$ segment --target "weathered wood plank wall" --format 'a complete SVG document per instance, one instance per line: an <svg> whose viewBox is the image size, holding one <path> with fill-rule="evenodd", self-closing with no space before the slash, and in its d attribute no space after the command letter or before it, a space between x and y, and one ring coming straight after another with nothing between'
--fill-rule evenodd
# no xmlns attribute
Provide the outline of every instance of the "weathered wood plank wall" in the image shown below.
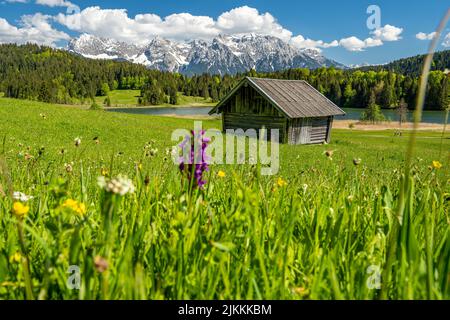
<svg viewBox="0 0 450 320"><path fill-rule="evenodd" d="M280 134L280 141L286 142L287 118L268 101L250 86L244 86L234 94L236 95L223 107L223 124L224 130L229 129L260 129L264 128L268 130L273 129L278 129Z"/></svg>

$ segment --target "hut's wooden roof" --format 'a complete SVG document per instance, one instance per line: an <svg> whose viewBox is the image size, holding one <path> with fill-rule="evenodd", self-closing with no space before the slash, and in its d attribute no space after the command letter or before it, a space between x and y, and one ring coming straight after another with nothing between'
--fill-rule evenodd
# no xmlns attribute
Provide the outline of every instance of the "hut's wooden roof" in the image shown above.
<svg viewBox="0 0 450 320"><path fill-rule="evenodd" d="M230 99L240 87L246 83L249 84L283 113L290 118L299 118L322 117L330 116L345 115L345 112L305 81L301 80L285 80L261 78L246 77L243 81L230 92L210 113L211 114L222 111L219 108Z"/></svg>

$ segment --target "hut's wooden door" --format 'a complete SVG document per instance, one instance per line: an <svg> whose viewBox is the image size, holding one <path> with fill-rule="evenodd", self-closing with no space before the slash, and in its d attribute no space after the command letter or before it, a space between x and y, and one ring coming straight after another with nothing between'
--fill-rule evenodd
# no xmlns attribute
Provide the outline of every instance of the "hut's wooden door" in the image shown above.
<svg viewBox="0 0 450 320"><path fill-rule="evenodd" d="M320 118L312 118L311 121L310 143L314 144L317 143L322 143L326 141L327 139L329 120L328 122L328 117L324 117Z"/></svg>
<svg viewBox="0 0 450 320"><path fill-rule="evenodd" d="M296 141L300 141L300 144L308 144L310 143L311 129L311 119L309 118L303 118L302 120L300 134L299 140Z"/></svg>

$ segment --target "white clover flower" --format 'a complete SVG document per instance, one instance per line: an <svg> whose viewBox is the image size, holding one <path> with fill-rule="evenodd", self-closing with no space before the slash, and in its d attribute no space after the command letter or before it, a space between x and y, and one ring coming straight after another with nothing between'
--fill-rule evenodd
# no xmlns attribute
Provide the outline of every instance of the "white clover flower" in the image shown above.
<svg viewBox="0 0 450 320"><path fill-rule="evenodd" d="M64 165L66 172L71 173L73 170L73 163L65 163Z"/></svg>
<svg viewBox="0 0 450 320"><path fill-rule="evenodd" d="M110 193L117 194L123 196L127 194L131 194L135 192L135 187L132 181L124 176L120 175L112 179L109 179L103 176L98 177L97 183L101 188Z"/></svg>
<svg viewBox="0 0 450 320"><path fill-rule="evenodd" d="M13 199L17 201L23 202L27 202L33 199L35 197L27 195L21 192L14 192L13 195Z"/></svg>
<svg viewBox="0 0 450 320"><path fill-rule="evenodd" d="M303 184L302 188L304 193L306 193L307 189L308 189L308 185L307 184Z"/></svg>
<svg viewBox="0 0 450 320"><path fill-rule="evenodd" d="M156 148L152 149L151 149L149 153L151 157L152 156L153 157L154 155L155 157L158 152L158 149Z"/></svg>

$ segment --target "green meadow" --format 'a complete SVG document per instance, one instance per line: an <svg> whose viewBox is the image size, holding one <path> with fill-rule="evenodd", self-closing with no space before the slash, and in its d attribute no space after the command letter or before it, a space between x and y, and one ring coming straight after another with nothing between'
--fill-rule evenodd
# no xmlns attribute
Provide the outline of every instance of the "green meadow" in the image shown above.
<svg viewBox="0 0 450 320"><path fill-rule="evenodd" d="M450 134L440 132L418 132L410 175L404 176L405 156L411 132L406 131L400 136L389 130L377 131L333 130L330 145L298 146L280 145L280 172L275 176L261 176L256 165L211 165L204 190L188 190L178 169L171 160L167 150L177 143L170 140L172 131L178 128L193 129L193 120L97 111L0 97L0 299L450 299L450 201L449 160ZM97 184L100 176L107 181L120 175L127 177L134 187L123 195ZM220 120L203 121L205 128L221 128ZM13 199L14 191L34 197L28 201ZM117 95L111 103L129 103ZM408 188L400 188L405 179L409 181Z"/></svg>
<svg viewBox="0 0 450 320"><path fill-rule="evenodd" d="M122 107L126 106L130 107L138 105L138 99L141 93L140 90L113 90L108 93L110 98L112 107ZM211 102L211 99L206 99L202 97L196 97L188 96L178 93L178 98L177 105L181 106L212 106L215 104ZM108 97L104 96L95 96L95 102L99 105L104 105L105 99ZM174 107L175 105L171 105L167 103L163 106L170 106Z"/></svg>

